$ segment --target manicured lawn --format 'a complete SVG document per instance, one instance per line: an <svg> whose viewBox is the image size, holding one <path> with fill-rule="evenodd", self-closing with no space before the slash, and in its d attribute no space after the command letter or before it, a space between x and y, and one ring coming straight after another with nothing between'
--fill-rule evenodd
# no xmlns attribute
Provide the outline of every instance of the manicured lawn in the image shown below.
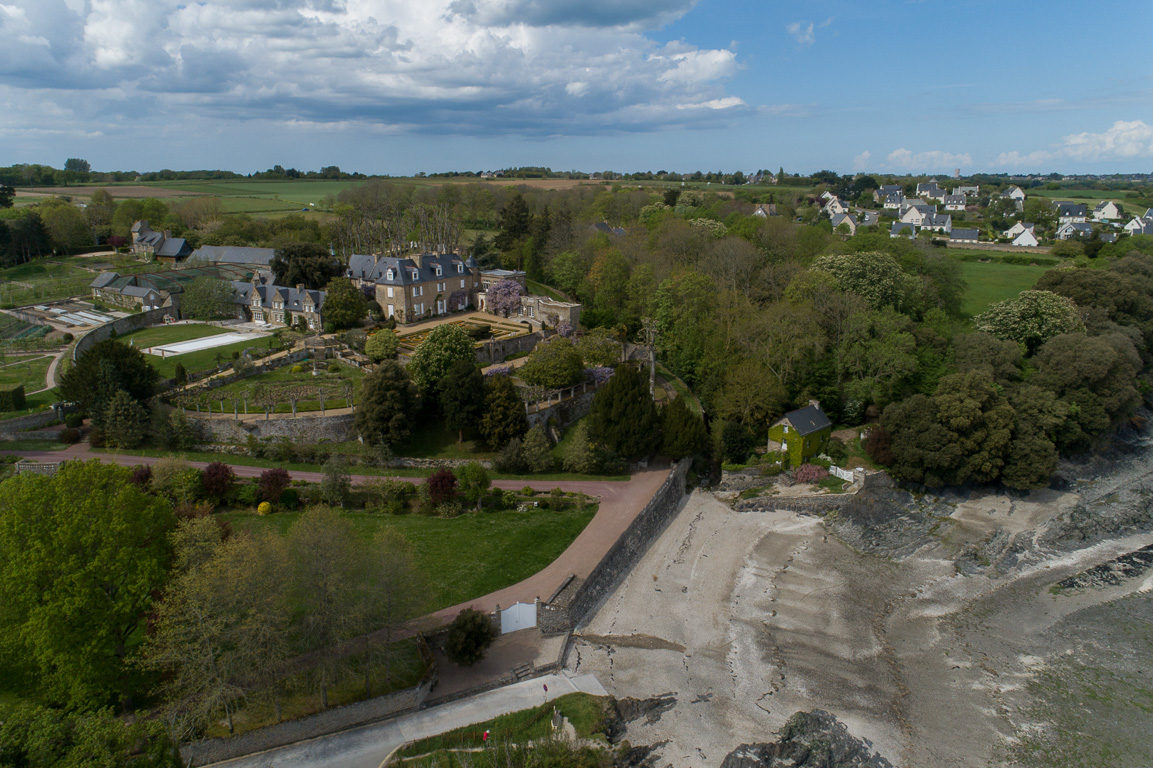
<svg viewBox="0 0 1153 768"><path fill-rule="evenodd" d="M292 406L283 392L295 386L323 390L326 409L345 408L348 404L344 397L343 389L344 383L352 383L356 388L365 374L360 370L347 365L339 365L339 372L331 373L323 366L314 377L310 363L302 363L304 370L299 373L292 373L293 366L286 366L267 373L245 379L204 393L203 399L211 402L213 410L220 410L222 400L225 412L237 411L244 414L244 395L248 393L248 413L262 413L263 409L254 399L253 394L259 387L267 387L282 392L274 412L281 413L292 413ZM320 397L310 395L308 399L297 401L297 411L320 411Z"/></svg>
<svg viewBox="0 0 1153 768"><path fill-rule="evenodd" d="M8 362L0 363L0 389L10 389L23 383L26 394L45 388L46 372L53 358L49 356L16 359L8 358Z"/></svg>
<svg viewBox="0 0 1153 768"><path fill-rule="evenodd" d="M983 263L979 262L961 262L962 273L967 285L962 305L963 314L971 317L982 313L993 303L1015 297L1022 291L1031 289L1049 267L1008 264L996 262Z"/></svg>
<svg viewBox="0 0 1153 768"><path fill-rule="evenodd" d="M560 292L542 283L530 280L525 281L529 292L536 295L543 295L558 301L565 302L569 300Z"/></svg>
<svg viewBox="0 0 1153 768"><path fill-rule="evenodd" d="M162 358L157 356L145 355L149 362L164 378L174 377L176 363L181 363L189 374L217 367L219 361L231 360L233 352L241 352L252 347L267 348L268 337ZM149 347L228 333L230 329L204 324L182 324L178 325L157 326L130 333L119 338L125 343L134 342L136 347L142 349Z"/></svg>
<svg viewBox="0 0 1153 768"><path fill-rule="evenodd" d="M516 583L538 572L558 557L594 517L596 505L579 510L557 511L538 509L528 511L468 512L451 520L412 514L397 516L348 511L343 514L366 541L379 530L390 528L400 533L412 544L418 568L427 583L429 599L425 611L433 611L475 598ZM263 517L249 512L231 512L220 515L238 531L269 529L284 534L301 513L282 512Z"/></svg>

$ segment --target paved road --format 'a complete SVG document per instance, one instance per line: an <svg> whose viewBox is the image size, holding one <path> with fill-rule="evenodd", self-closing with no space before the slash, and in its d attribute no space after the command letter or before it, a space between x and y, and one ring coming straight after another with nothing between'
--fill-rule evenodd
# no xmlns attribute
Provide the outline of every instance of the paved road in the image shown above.
<svg viewBox="0 0 1153 768"><path fill-rule="evenodd" d="M234 768L379 768L392 751L405 743L490 719L499 715L534 707L560 696L575 692L605 695L605 690L594 675L569 676L561 674L536 678L383 722L360 727L256 754L212 764ZM498 740L501 734L492 734Z"/></svg>

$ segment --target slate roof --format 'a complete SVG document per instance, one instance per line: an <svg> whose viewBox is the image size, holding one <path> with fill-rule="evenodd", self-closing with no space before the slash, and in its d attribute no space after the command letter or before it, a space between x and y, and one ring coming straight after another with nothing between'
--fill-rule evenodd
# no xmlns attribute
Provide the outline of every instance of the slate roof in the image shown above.
<svg viewBox="0 0 1153 768"><path fill-rule="evenodd" d="M923 227L946 227L951 229L951 214L943 214L933 213L928 215L923 223Z"/></svg>
<svg viewBox="0 0 1153 768"><path fill-rule="evenodd" d="M916 228L913 224L898 222L894 222L889 233L893 236L906 236L911 237L916 234ZM902 234L903 230L907 230L909 230L909 234L907 235Z"/></svg>
<svg viewBox="0 0 1153 768"><path fill-rule="evenodd" d="M848 222L851 228L856 226L858 224L852 215L845 213L834 214L831 220L832 225L835 230L840 224Z"/></svg>
<svg viewBox="0 0 1153 768"><path fill-rule="evenodd" d="M1057 211L1058 217L1069 217L1080 216L1082 217L1087 215L1087 206L1084 204L1076 204L1072 202L1059 202L1057 205Z"/></svg>
<svg viewBox="0 0 1153 768"><path fill-rule="evenodd" d="M962 194L958 195L954 194L955 195L945 195L943 201L946 206L951 205L960 205L964 206L966 204L967 200L966 196Z"/></svg>
<svg viewBox="0 0 1153 768"><path fill-rule="evenodd" d="M167 257L177 259L183 256L188 256L191 252L191 248L183 238L169 238L163 240L160 246L155 249L155 257Z"/></svg>
<svg viewBox="0 0 1153 768"><path fill-rule="evenodd" d="M264 266L269 266L275 254L275 249L267 248L223 246L203 246L192 253L191 258L212 263L244 264Z"/></svg>
<svg viewBox="0 0 1153 768"><path fill-rule="evenodd" d="M895 185L881 185L879 188L880 195L885 196L893 194L902 194L902 186L893 184Z"/></svg>
<svg viewBox="0 0 1153 768"><path fill-rule="evenodd" d="M115 272L101 272L90 284L90 288L101 288L107 285L116 279L119 275Z"/></svg>
<svg viewBox="0 0 1153 768"><path fill-rule="evenodd" d="M831 422L825 413L817 405L808 406L785 414L783 418L788 421L801 437L814 433L831 426Z"/></svg>
<svg viewBox="0 0 1153 768"><path fill-rule="evenodd" d="M233 281L234 294L232 299L233 303L250 304L253 291L257 292L261 299L262 308L271 309L275 300L278 299L283 302L285 311L294 312L305 312L306 299L311 299L315 311L320 312L326 297L326 292L320 290L304 289L298 289L294 287L271 285L254 285L250 282L240 281Z"/></svg>
<svg viewBox="0 0 1153 768"><path fill-rule="evenodd" d="M156 292L155 289L141 286L125 286L120 291L121 294L127 296L131 296L144 298L151 294Z"/></svg>
<svg viewBox="0 0 1153 768"><path fill-rule="evenodd" d="M1100 236L1100 241L1108 243L1116 243L1118 240L1118 234L1114 232L1115 233L1102 233Z"/></svg>
<svg viewBox="0 0 1153 768"><path fill-rule="evenodd" d="M467 276L472 267L459 256L454 254L423 254L420 267L414 259L390 256L379 256L354 254L349 258L348 277L384 285L404 286ZM441 267L441 275L436 274L436 266ZM390 269L392 277L388 278Z"/></svg>
<svg viewBox="0 0 1153 768"><path fill-rule="evenodd" d="M977 241L979 238L979 230L974 228L970 229L952 229L950 235L952 240L966 240Z"/></svg>

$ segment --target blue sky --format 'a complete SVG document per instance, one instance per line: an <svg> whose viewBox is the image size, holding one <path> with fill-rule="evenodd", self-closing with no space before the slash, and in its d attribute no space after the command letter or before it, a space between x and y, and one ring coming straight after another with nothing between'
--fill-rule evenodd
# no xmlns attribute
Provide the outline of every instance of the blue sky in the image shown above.
<svg viewBox="0 0 1153 768"><path fill-rule="evenodd" d="M278 164L313 170L332 163L348 170L393 174L543 165L560 170L745 170L913 172L1153 172L1153 61L1147 54L1153 2L1121 0L1106 5L1062 0L830 0L820 3L779 0L42 0L0 0L0 166L29 161L61 167L66 157L85 157L97 169L223 168L249 173Z"/></svg>

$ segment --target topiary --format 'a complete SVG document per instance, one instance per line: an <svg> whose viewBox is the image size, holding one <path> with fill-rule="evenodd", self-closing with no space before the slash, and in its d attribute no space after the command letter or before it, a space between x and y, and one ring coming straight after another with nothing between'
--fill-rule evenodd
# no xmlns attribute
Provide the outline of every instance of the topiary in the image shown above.
<svg viewBox="0 0 1153 768"><path fill-rule="evenodd" d="M292 373L304 373L304 366L297 364L292 367L291 370Z"/></svg>
<svg viewBox="0 0 1153 768"><path fill-rule="evenodd" d="M269 515L272 511L272 506L269 502L265 501L266 502L261 502L257 508L257 513L260 515Z"/></svg>
<svg viewBox="0 0 1153 768"><path fill-rule="evenodd" d="M329 373L340 373L341 367L339 363L332 361L328 365L327 369Z"/></svg>
<svg viewBox="0 0 1153 768"><path fill-rule="evenodd" d="M78 429L72 428L67 428L60 431L58 438L59 442L71 445L80 441L80 433Z"/></svg>

